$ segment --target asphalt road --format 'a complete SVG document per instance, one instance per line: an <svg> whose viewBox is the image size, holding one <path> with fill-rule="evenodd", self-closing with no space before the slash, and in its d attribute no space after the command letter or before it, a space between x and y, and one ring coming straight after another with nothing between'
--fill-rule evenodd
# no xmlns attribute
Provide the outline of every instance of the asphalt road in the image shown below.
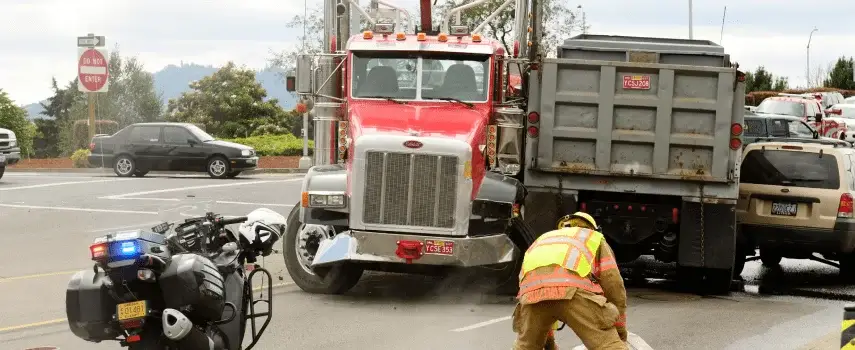
<svg viewBox="0 0 855 350"><path fill-rule="evenodd" d="M163 209L207 202L211 209L226 215L243 215L262 205L285 215L299 198L300 175L254 175L231 180L213 180L203 176L173 176L153 174L144 178L121 179L111 175L8 172L0 181L0 325L0 349L26 349L49 345L64 349L118 349L117 343L90 344L72 335L65 320L64 303L66 283L73 272L90 267L88 247L94 237L113 230L150 227L165 216ZM274 318L256 349L510 349L514 337L509 320L514 300L484 293L484 286L460 276L445 278L369 273L349 294L341 296L308 295L293 285L285 269L281 254L273 254L264 263L275 276ZM853 286L836 286L837 269L813 262L784 259L782 271L770 271L750 261L743 275L749 281L745 291L725 297L702 297L676 292L669 281L653 279L644 284L630 283L629 328L656 349L831 349L837 346L843 301L832 298L855 299ZM761 295L756 292L772 275L782 295ZM570 331L561 331L558 338L563 349L580 344ZM667 273L667 268L648 263L645 268L653 278Z"/></svg>

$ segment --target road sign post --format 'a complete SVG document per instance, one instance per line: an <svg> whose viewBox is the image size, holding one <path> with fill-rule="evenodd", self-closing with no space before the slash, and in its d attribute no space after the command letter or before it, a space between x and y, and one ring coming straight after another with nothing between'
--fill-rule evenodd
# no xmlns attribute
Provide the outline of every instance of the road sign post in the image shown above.
<svg viewBox="0 0 855 350"><path fill-rule="evenodd" d="M88 128L90 141L95 136L95 122L94 93L101 92L107 92L109 84L109 73L108 60L109 56L107 50L100 48L105 45L105 36L96 36L90 33L88 36L77 38L78 51L78 89L83 92L87 93L89 112Z"/></svg>

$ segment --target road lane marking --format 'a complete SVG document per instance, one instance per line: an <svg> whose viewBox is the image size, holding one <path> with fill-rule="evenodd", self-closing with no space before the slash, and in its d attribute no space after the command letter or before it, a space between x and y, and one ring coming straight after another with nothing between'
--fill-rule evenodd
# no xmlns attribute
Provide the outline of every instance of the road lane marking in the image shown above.
<svg viewBox="0 0 855 350"><path fill-rule="evenodd" d="M210 185L190 186L175 188L155 190L136 192L99 197L99 199L123 199L129 197L137 197L144 195L162 193L176 192L189 190L202 189L226 187L244 186L249 185L269 183L284 182L302 181L304 178L293 178L295 179L277 180L265 180L259 181L239 182L222 184Z"/></svg>
<svg viewBox="0 0 855 350"><path fill-rule="evenodd" d="M110 198L108 199L117 200L141 200L160 201L181 201L181 199L171 198L153 198L133 197L116 197L114 198Z"/></svg>
<svg viewBox="0 0 855 350"><path fill-rule="evenodd" d="M74 211L93 212L112 213L135 214L158 215L158 212L143 211L125 210L106 209L86 208L64 207L42 206L25 205L5 204L0 204L0 207L7 207L25 209L34 209L57 210Z"/></svg>
<svg viewBox="0 0 855 350"><path fill-rule="evenodd" d="M133 179L110 179L106 180L100 180L78 181L74 181L54 183L21 186L15 187L0 188L0 191L5 191L27 189L50 187L79 184L89 184L96 183L113 182L135 180Z"/></svg>
<svg viewBox="0 0 855 350"><path fill-rule="evenodd" d="M73 271L65 271L46 273L35 274L19 276L9 277L3 278L5 277L0 277L0 283L4 283L6 282L20 280L36 278L45 277L65 275L70 275L82 270L75 270Z"/></svg>
<svg viewBox="0 0 855 350"><path fill-rule="evenodd" d="M506 321L510 320L513 316L505 316L478 323L472 325L451 330L453 332L462 332L471 330L483 327L497 323Z"/></svg>
<svg viewBox="0 0 855 350"><path fill-rule="evenodd" d="M116 227L104 228L92 230L87 231L87 232L92 233L109 231L138 228L143 226L152 225L156 225L162 223L159 221L155 221L157 222L149 222L131 225L120 226Z"/></svg>
<svg viewBox="0 0 855 350"><path fill-rule="evenodd" d="M245 205L264 206L285 207L292 207L295 205L291 204L283 204L261 203L244 202L234 201L216 201L216 203L221 204L226 204Z"/></svg>
<svg viewBox="0 0 855 350"><path fill-rule="evenodd" d="M67 321L66 317L60 319L56 319L38 322L20 325L0 328L0 333L18 330L49 325L61 323Z"/></svg>
<svg viewBox="0 0 855 350"><path fill-rule="evenodd" d="M20 325L4 327L0 328L0 333L32 328L56 324L66 322L68 318L60 318L56 319L31 323ZM284 282L280 283L274 284L273 283L272 288L276 288L294 285L294 282ZM253 289L253 291L259 291L263 288L268 288L266 287L258 287Z"/></svg>

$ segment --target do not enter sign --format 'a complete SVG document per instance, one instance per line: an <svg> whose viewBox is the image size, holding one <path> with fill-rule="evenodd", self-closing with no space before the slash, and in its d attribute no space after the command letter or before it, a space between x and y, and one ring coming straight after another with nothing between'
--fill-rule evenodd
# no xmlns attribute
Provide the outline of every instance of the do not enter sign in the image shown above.
<svg viewBox="0 0 855 350"><path fill-rule="evenodd" d="M108 69L107 51L103 49L93 48L79 48L78 71L78 87L80 91L87 92L106 92L108 89L108 80L109 76Z"/></svg>

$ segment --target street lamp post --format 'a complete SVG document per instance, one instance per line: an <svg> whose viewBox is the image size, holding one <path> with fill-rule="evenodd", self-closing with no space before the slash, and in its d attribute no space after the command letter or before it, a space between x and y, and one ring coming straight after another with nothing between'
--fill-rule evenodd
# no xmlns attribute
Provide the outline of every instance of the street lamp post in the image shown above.
<svg viewBox="0 0 855 350"><path fill-rule="evenodd" d="M806 51L806 80L808 87L811 87L810 66L810 45L812 38L813 33L819 30L815 26L812 31L810 33Z"/></svg>

